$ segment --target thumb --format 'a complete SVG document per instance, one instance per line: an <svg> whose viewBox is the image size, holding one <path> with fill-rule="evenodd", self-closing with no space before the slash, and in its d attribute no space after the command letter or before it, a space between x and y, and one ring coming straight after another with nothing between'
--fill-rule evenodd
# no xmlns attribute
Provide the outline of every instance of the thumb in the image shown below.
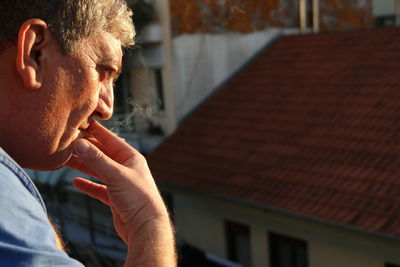
<svg viewBox="0 0 400 267"><path fill-rule="evenodd" d="M73 148L76 154L83 163L97 174L96 178L97 178L107 184L108 182L108 177L116 178L116 174L121 172L121 166L116 162L110 158L94 145L88 141L84 139L79 139L75 141Z"/></svg>

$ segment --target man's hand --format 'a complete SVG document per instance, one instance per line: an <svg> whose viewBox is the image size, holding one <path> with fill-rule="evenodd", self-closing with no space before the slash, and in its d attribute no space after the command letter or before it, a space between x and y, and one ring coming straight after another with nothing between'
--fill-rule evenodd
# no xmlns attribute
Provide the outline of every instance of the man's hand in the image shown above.
<svg viewBox="0 0 400 267"><path fill-rule="evenodd" d="M75 155L69 161L66 166L97 178L106 185L98 184L82 178L75 178L73 184L79 190L101 201L111 207L115 228L119 235L128 244L128 257L125 263L126 266L176 266L173 232L168 213L151 174L144 157L127 143L94 120L87 131L94 136L92 137L75 141L74 146Z"/></svg>

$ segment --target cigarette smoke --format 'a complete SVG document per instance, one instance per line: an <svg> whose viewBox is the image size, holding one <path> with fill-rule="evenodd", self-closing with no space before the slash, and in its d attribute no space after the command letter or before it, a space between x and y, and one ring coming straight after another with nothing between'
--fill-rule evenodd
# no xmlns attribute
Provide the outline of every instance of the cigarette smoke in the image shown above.
<svg viewBox="0 0 400 267"><path fill-rule="evenodd" d="M150 105L146 103L141 103L129 97L127 101L130 107L130 112L125 114L115 114L112 119L108 123L108 128L112 131L118 135L122 129L127 129L131 131L137 131L137 123L136 121L138 117L149 120L153 117L153 113L152 109Z"/></svg>

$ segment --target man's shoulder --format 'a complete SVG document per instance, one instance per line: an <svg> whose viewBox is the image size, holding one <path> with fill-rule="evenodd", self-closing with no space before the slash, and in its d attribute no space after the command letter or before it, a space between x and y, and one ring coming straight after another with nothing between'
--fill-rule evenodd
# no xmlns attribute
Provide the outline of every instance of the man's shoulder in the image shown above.
<svg viewBox="0 0 400 267"><path fill-rule="evenodd" d="M0 255L0 266L82 266L76 261L68 257L65 253L56 247L55 238L55 233L49 222L45 208L39 193L31 180L22 168L6 153L0 147L0 182L2 186L0 188L0 201L1 205L0 214Z"/></svg>
<svg viewBox="0 0 400 267"><path fill-rule="evenodd" d="M39 194L33 183L24 171L5 152L0 147L0 182L2 186L0 188L0 203L2 203L2 207L0 211L0 239L3 240L9 238L23 239L23 235L28 233L26 225L30 227L36 227L36 231L44 230L48 223L47 214Z"/></svg>
<svg viewBox="0 0 400 267"><path fill-rule="evenodd" d="M46 213L46 209L44 203L40 194L36 187L30 178L26 173L0 146L0 182L4 185L0 189L4 197L7 192L16 193L11 196L7 194L7 198L19 197L30 198L34 197L33 201L38 202ZM11 192L8 190L12 190Z"/></svg>

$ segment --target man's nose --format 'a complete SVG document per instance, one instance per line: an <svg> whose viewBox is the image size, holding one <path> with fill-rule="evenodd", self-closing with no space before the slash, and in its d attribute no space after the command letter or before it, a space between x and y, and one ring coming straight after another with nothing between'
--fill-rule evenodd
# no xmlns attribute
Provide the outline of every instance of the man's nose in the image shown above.
<svg viewBox="0 0 400 267"><path fill-rule="evenodd" d="M110 119L113 113L113 104L114 100L113 89L108 89L110 88L103 87L101 91L100 92L97 106L95 110L96 116L103 120L107 120Z"/></svg>

